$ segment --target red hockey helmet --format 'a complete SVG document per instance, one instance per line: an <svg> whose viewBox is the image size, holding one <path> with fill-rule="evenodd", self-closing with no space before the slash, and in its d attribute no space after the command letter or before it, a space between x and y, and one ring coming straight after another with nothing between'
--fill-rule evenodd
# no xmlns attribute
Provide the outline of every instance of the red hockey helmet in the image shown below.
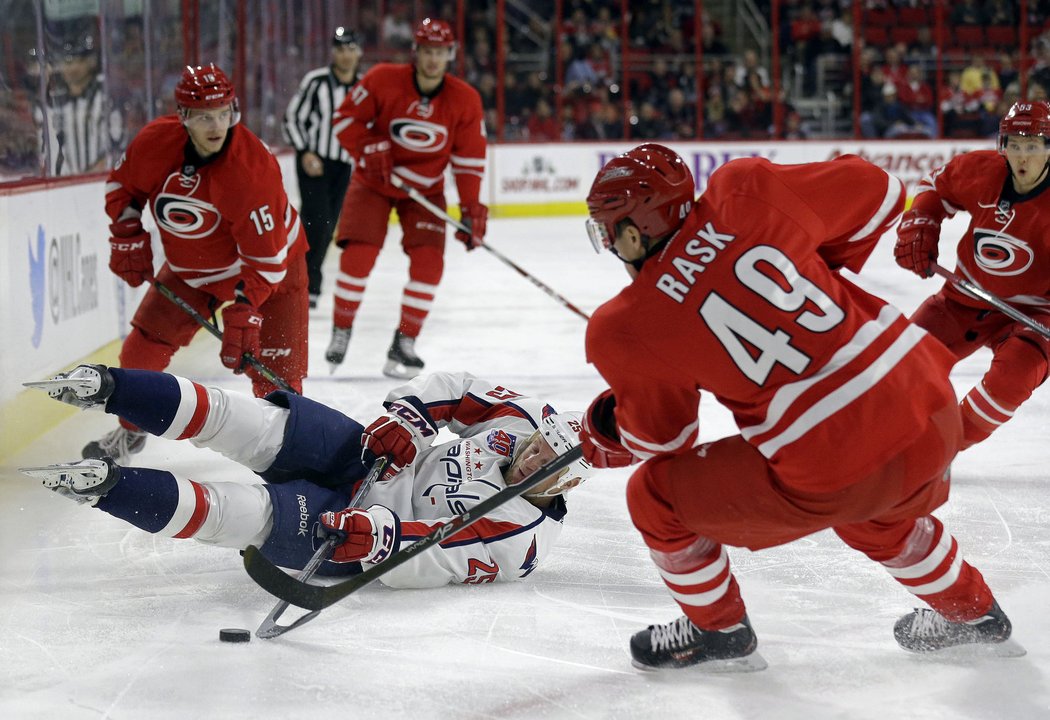
<svg viewBox="0 0 1050 720"><path fill-rule="evenodd" d="M587 222L588 233L597 252L611 248L616 239L616 225L623 220L630 220L645 235L651 238L659 238L668 235L680 226L691 208L695 198L695 185L692 175L682 158L670 149L658 144L649 143L641 145L610 160L598 173L586 199L590 216Z"/></svg>
<svg viewBox="0 0 1050 720"><path fill-rule="evenodd" d="M998 148L1000 153L1005 151L1008 137L1012 135L1033 136L1044 137L1044 145L1050 137L1050 103L1043 101L1020 101L1013 104L1010 109L1000 122L998 137Z"/></svg>
<svg viewBox="0 0 1050 720"><path fill-rule="evenodd" d="M454 34L450 25L446 21L432 19L428 17L421 21L414 34L414 47L425 46L447 47L452 48L456 45Z"/></svg>
<svg viewBox="0 0 1050 720"><path fill-rule="evenodd" d="M204 66L186 66L175 88L175 99L178 106L184 109L211 109L232 104L236 106L236 96L233 85L223 71L212 62Z"/></svg>

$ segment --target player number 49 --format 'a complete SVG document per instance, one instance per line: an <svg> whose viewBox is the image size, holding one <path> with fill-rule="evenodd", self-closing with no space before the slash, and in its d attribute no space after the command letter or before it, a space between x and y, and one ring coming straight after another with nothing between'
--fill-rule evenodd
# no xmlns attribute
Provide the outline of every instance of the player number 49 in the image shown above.
<svg viewBox="0 0 1050 720"><path fill-rule="evenodd" d="M250 218L254 224L257 232L260 235L273 230L275 226L274 220L268 205L264 205L250 212Z"/></svg>
<svg viewBox="0 0 1050 720"><path fill-rule="evenodd" d="M741 372L758 385L762 385L776 364L781 364L795 374L801 374L812 359L791 344L792 335L782 328L768 329L717 293L712 292L700 307L699 314L724 347ZM770 246L756 246L742 255L734 266L735 274L742 284L764 301L785 312L797 312L809 300L821 313L805 310L793 318L794 323L811 332L823 333L837 326L845 317L843 310L821 289L800 274L790 259L779 250Z"/></svg>

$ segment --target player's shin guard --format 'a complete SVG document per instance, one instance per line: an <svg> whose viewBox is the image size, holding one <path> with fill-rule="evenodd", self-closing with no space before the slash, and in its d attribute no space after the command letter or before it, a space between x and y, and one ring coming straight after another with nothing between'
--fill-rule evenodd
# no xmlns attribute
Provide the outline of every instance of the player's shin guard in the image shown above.
<svg viewBox="0 0 1050 720"><path fill-rule="evenodd" d="M336 279L334 294L334 306L333 325L338 328L350 328L363 299L368 280L381 246L351 242L344 248L340 257L340 269Z"/></svg>
<svg viewBox="0 0 1050 720"><path fill-rule="evenodd" d="M981 617L995 603L992 594L979 571L964 560L954 537L946 532L941 522L931 515L916 520L899 554L895 557L882 562L887 571L910 592L929 605L950 622L967 622Z"/></svg>
<svg viewBox="0 0 1050 720"><path fill-rule="evenodd" d="M207 390L201 385L172 374L152 371L110 368L114 381L114 391L107 402L106 411L119 417L154 435L171 439L183 439L193 437L203 425L208 413L209 405Z"/></svg>
<svg viewBox="0 0 1050 720"><path fill-rule="evenodd" d="M1017 409L1047 377L1047 361L1042 349L1025 337L1014 336L1006 340L997 348L991 366L979 384L968 392L960 404L964 428L964 449L982 441L1011 418Z"/></svg>
<svg viewBox="0 0 1050 720"><path fill-rule="evenodd" d="M262 485L246 485L238 483L201 483L176 477L170 472L146 468L125 467L121 469L121 482L97 502L96 507L149 533L171 538L193 538L207 543L236 548L264 542L269 532L272 512L268 495Z"/></svg>
<svg viewBox="0 0 1050 720"><path fill-rule="evenodd" d="M434 302L435 295L443 273L443 255L440 248L427 245L408 248L406 251L409 257L409 280L403 291L401 305L401 316L398 330L407 337L414 338L418 336Z"/></svg>

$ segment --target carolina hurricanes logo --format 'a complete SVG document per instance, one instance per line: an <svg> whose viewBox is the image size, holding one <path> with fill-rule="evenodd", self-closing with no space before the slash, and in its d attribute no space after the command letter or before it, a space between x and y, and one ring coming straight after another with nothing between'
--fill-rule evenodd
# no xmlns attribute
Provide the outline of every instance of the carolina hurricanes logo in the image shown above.
<svg viewBox="0 0 1050 720"><path fill-rule="evenodd" d="M404 148L417 152L430 153L440 152L448 143L448 130L445 126L413 119L403 118L392 121L390 125L390 133L393 141Z"/></svg>
<svg viewBox="0 0 1050 720"><path fill-rule="evenodd" d="M975 228L974 233L975 260L982 270L992 275L1003 276L1012 276L1021 274L1031 266L1034 260L1034 254L1028 243L1015 237L994 231Z"/></svg>
<svg viewBox="0 0 1050 720"><path fill-rule="evenodd" d="M165 182L164 188L153 202L153 211L157 222L161 229L177 237L185 239L197 239L209 236L218 227L222 216L214 205L192 196L200 186L200 175L194 175L188 178L180 173L172 173Z"/></svg>

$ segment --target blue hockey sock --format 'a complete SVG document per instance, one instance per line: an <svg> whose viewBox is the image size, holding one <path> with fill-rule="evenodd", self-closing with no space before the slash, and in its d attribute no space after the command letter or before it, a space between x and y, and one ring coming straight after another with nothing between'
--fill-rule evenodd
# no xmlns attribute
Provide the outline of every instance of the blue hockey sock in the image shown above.
<svg viewBox="0 0 1050 720"><path fill-rule="evenodd" d="M149 468L121 467L121 480L106 495L99 499L96 507L143 530L152 533L157 533L167 526L178 507L179 491L176 479L170 472Z"/></svg>
<svg viewBox="0 0 1050 720"><path fill-rule="evenodd" d="M108 368L114 379L115 389L106 404L106 412L121 417L153 435L162 435L168 428L175 417L180 405L182 393L177 377L168 373L147 370Z"/></svg>

